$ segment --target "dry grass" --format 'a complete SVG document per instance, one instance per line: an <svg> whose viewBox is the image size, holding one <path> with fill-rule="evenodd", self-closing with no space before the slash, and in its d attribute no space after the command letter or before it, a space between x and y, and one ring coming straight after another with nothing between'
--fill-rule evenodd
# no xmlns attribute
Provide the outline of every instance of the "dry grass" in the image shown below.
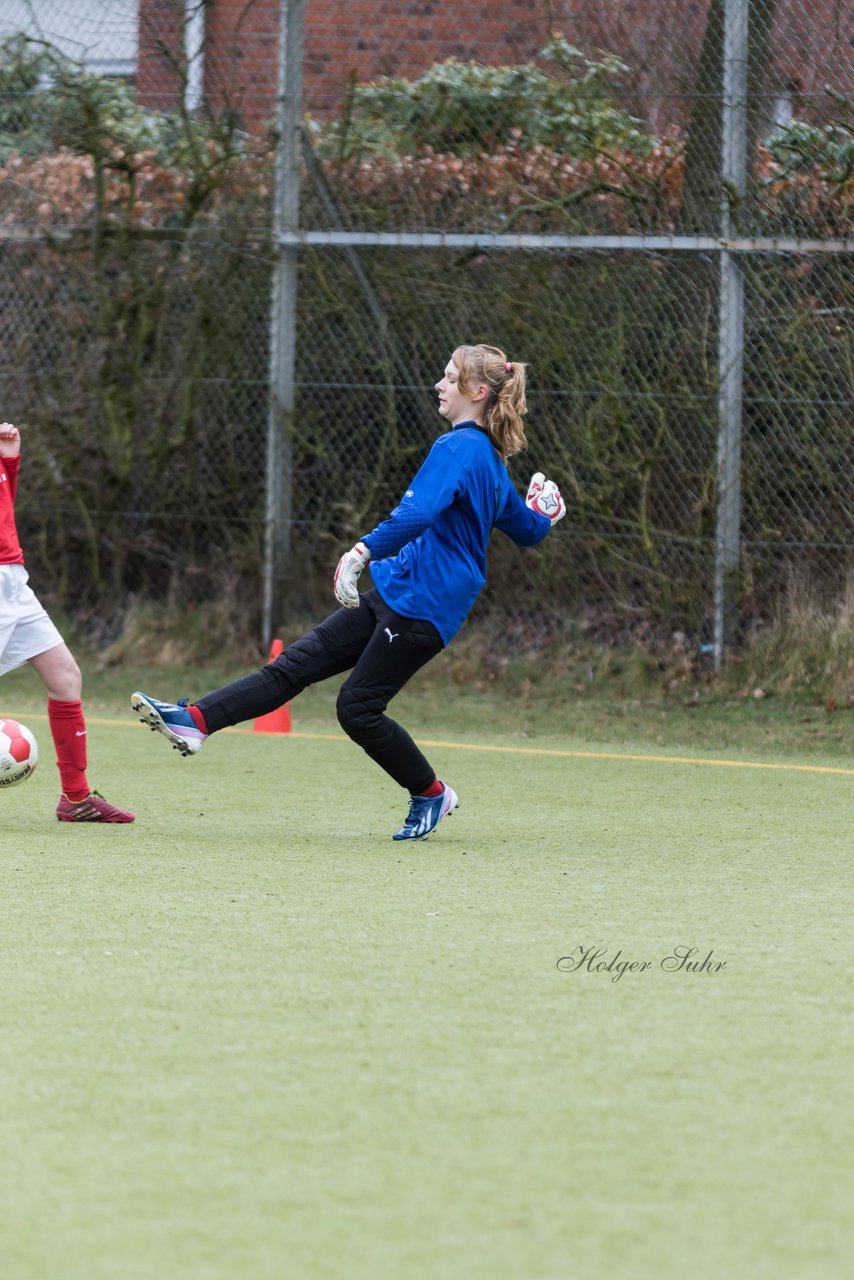
<svg viewBox="0 0 854 1280"><path fill-rule="evenodd" d="M832 606L821 603L807 580L793 576L771 622L755 628L735 666L756 688L772 688L775 693L810 695L830 710L846 707L854 708L854 576L852 572L839 600Z"/></svg>

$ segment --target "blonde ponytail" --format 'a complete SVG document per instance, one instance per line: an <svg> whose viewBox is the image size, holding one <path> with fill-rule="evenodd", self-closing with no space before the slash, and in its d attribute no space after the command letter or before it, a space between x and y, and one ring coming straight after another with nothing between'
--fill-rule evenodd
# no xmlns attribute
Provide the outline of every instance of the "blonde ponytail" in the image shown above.
<svg viewBox="0 0 854 1280"><path fill-rule="evenodd" d="M451 357L459 372L459 386L465 395L470 395L481 385L487 386L489 393L485 403L483 426L495 448L504 461L528 446L521 417L527 413L525 392L526 364L519 362L510 362L499 348L483 344L458 347Z"/></svg>

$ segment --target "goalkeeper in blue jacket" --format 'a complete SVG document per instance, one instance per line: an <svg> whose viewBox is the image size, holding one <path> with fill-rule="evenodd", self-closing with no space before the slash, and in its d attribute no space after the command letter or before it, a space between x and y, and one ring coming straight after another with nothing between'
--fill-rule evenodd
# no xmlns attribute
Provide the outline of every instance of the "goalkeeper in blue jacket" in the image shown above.
<svg viewBox="0 0 854 1280"><path fill-rule="evenodd" d="M460 801L451 787L440 779L408 733L385 713L389 703L414 674L445 647L456 634L485 583L487 545L493 526L524 547L539 543L566 511L556 484L535 473L524 501L512 486L505 460L526 447L522 418L525 413L525 365L508 361L501 350L483 344L456 348L436 386L439 413L448 424L393 512L342 556L334 575L334 593L341 607L263 668L197 700L167 703L136 691L131 704L143 722L161 733L185 756L197 752L211 733L275 710L315 682L349 671L336 703L341 728L410 796L409 814L394 840L426 839ZM374 588L362 594L358 590L358 576L370 561Z"/></svg>

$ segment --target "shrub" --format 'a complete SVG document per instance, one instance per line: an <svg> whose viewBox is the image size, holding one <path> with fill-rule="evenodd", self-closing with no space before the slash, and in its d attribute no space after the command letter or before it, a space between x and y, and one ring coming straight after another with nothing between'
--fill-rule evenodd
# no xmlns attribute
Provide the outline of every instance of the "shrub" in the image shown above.
<svg viewBox="0 0 854 1280"><path fill-rule="evenodd" d="M433 66L415 81L391 76L372 83L354 85L344 117L325 125L314 123L322 151L343 163L377 156L392 160L419 153L426 147L458 156L488 152L515 142L524 148L543 146L584 157L615 149L646 155L655 143L654 138L619 105L614 88L625 64L611 54L593 60L569 44L562 35L554 35L540 54L549 70L529 64L517 66L489 66L452 59Z"/></svg>

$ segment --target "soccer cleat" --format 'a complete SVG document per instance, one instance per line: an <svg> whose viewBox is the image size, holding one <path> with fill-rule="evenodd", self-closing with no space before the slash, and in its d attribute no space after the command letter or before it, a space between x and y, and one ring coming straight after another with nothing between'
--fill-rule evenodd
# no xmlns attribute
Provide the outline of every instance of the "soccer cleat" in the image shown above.
<svg viewBox="0 0 854 1280"><path fill-rule="evenodd" d="M411 795L410 810L403 827L393 834L392 838L396 841L426 839L435 829L440 821L458 807L459 800L455 792L446 783L441 783L443 789L441 793L435 796Z"/></svg>
<svg viewBox="0 0 854 1280"><path fill-rule="evenodd" d="M185 698L174 704L157 700L137 691L132 695L131 704L134 711L138 713L141 722L148 725L152 731L158 731L171 742L172 746L179 751L182 757L198 752L208 736L197 727L187 708L189 700Z"/></svg>
<svg viewBox="0 0 854 1280"><path fill-rule="evenodd" d="M78 802L71 801L62 793L57 805L56 816L59 821L70 822L129 823L135 821L135 815L113 805L97 792L93 791L84 799Z"/></svg>

